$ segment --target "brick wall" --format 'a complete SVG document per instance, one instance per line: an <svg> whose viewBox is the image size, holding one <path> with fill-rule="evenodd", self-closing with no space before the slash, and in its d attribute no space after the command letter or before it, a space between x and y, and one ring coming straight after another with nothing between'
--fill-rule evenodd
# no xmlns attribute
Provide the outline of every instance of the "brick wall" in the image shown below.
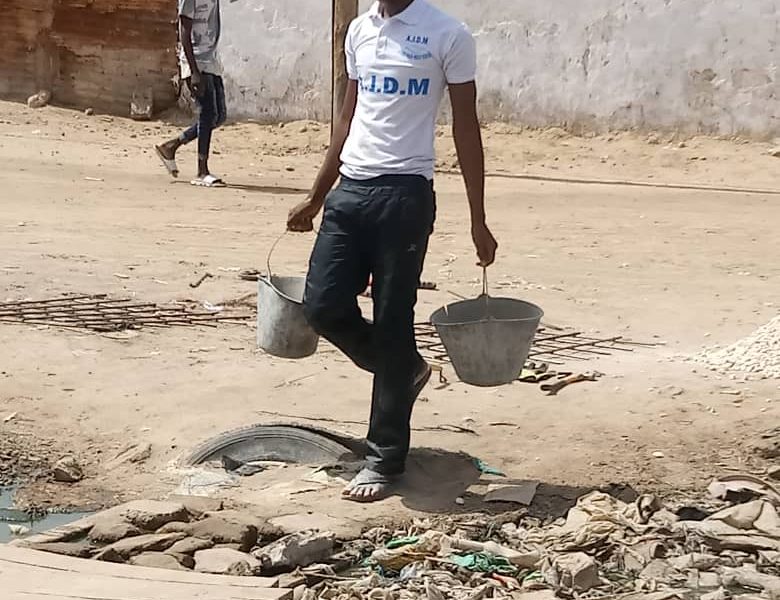
<svg viewBox="0 0 780 600"><path fill-rule="evenodd" d="M42 89L51 91L54 104L79 108L93 107L97 111L120 115L128 115L130 102L134 93L145 95L151 91L156 111L163 110L173 105L176 100L171 80L176 73L176 0L3 0L3 14L0 27L0 98L22 100Z"/></svg>

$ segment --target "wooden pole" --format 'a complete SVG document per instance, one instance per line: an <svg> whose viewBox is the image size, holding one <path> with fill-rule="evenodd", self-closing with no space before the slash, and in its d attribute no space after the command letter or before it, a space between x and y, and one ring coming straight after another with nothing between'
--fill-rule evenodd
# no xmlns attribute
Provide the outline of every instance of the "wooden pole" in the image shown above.
<svg viewBox="0 0 780 600"><path fill-rule="evenodd" d="M348 79L345 61L344 43L349 25L358 15L359 9L359 0L332 0L332 118L331 125L335 123L340 113L346 91Z"/></svg>

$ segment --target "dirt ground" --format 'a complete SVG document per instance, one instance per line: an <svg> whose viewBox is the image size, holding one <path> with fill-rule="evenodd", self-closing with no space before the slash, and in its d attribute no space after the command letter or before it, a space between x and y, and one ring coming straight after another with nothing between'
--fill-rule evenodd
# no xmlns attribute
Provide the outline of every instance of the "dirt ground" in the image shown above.
<svg viewBox="0 0 780 600"><path fill-rule="evenodd" d="M515 477L577 488L620 482L650 490L699 489L711 476L736 470L761 471L750 451L750 439L780 422L780 381L732 381L677 359L709 345L731 343L778 314L780 300L780 167L766 145L737 140L684 139L664 134L573 137L560 130L526 131L496 124L485 129L489 172L488 201L489 218L501 245L491 276L494 291L538 303L553 324L660 345L568 367L603 372L606 376L547 398L536 386L520 384L485 391L455 381L445 389L428 388L416 411L414 426L467 425L478 433L416 432L413 445L471 454ZM230 125L217 133L213 168L234 185L222 190L197 190L186 184L196 161L191 147L181 153L182 180L174 182L163 171L151 146L178 131L172 124L145 124L51 108L34 111L16 104L0 103L0 178L4 182L0 218L0 300L43 299L67 293L102 293L154 302L189 299L216 304L252 293L255 285L238 279L236 269L262 268L270 246L284 229L285 214L310 186L327 142L327 126L307 122L272 128L249 123ZM77 485L40 483L25 490L25 499L46 504L80 506L169 493L181 482L177 461L198 443L220 432L271 418L261 411L355 421L367 418L369 380L329 347L303 362L274 359L256 351L253 325L144 330L127 339L3 323L0 351L0 427L7 436L40 441L49 458L71 453L84 465L87 477ZM458 295L476 296L480 278L468 233L466 201L457 175L438 176L439 216L424 279L436 282L440 290L421 292L419 320ZM283 496L286 507L322 508L360 518L423 506L397 498L379 508L344 506L333 494L301 490ZM303 274L312 236L285 237L273 262L279 274ZM765 189L760 193L588 184L514 178L509 175ZM108 468L109 458L134 441L152 443L152 456L143 464ZM440 169L452 169L455 159L448 133L440 132ZM453 508L456 492L437 483L430 492ZM435 481L448 481L447 461L428 463ZM262 486L248 487L249 500L269 503ZM188 284L207 271L216 275L194 291ZM362 435L361 426L343 425L340 430Z"/></svg>

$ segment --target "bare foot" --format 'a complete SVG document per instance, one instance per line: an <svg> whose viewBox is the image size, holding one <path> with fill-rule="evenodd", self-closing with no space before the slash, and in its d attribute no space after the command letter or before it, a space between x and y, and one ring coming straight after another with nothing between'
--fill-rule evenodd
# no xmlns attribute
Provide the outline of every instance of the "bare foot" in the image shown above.
<svg viewBox="0 0 780 600"><path fill-rule="evenodd" d="M356 502L367 503L375 502L385 499L390 496L396 483L398 482L399 476L388 476L364 467L358 474L348 485L343 492L343 497L348 500Z"/></svg>

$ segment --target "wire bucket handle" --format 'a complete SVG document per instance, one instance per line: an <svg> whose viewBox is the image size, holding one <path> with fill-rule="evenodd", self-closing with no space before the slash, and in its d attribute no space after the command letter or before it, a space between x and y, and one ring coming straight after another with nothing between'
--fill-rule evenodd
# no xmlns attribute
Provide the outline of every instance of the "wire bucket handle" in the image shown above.
<svg viewBox="0 0 780 600"><path fill-rule="evenodd" d="M483 266L482 287L482 293L480 297L484 299L485 307L485 311L486 319L490 320L490 316L489 305L490 301L487 268L486 266Z"/></svg>
<svg viewBox="0 0 780 600"><path fill-rule="evenodd" d="M282 234L277 237L271 246L266 259L266 264L269 282L273 274L271 264L271 259L275 251L282 240L288 235L289 231L285 230ZM315 233L319 233L316 230Z"/></svg>

